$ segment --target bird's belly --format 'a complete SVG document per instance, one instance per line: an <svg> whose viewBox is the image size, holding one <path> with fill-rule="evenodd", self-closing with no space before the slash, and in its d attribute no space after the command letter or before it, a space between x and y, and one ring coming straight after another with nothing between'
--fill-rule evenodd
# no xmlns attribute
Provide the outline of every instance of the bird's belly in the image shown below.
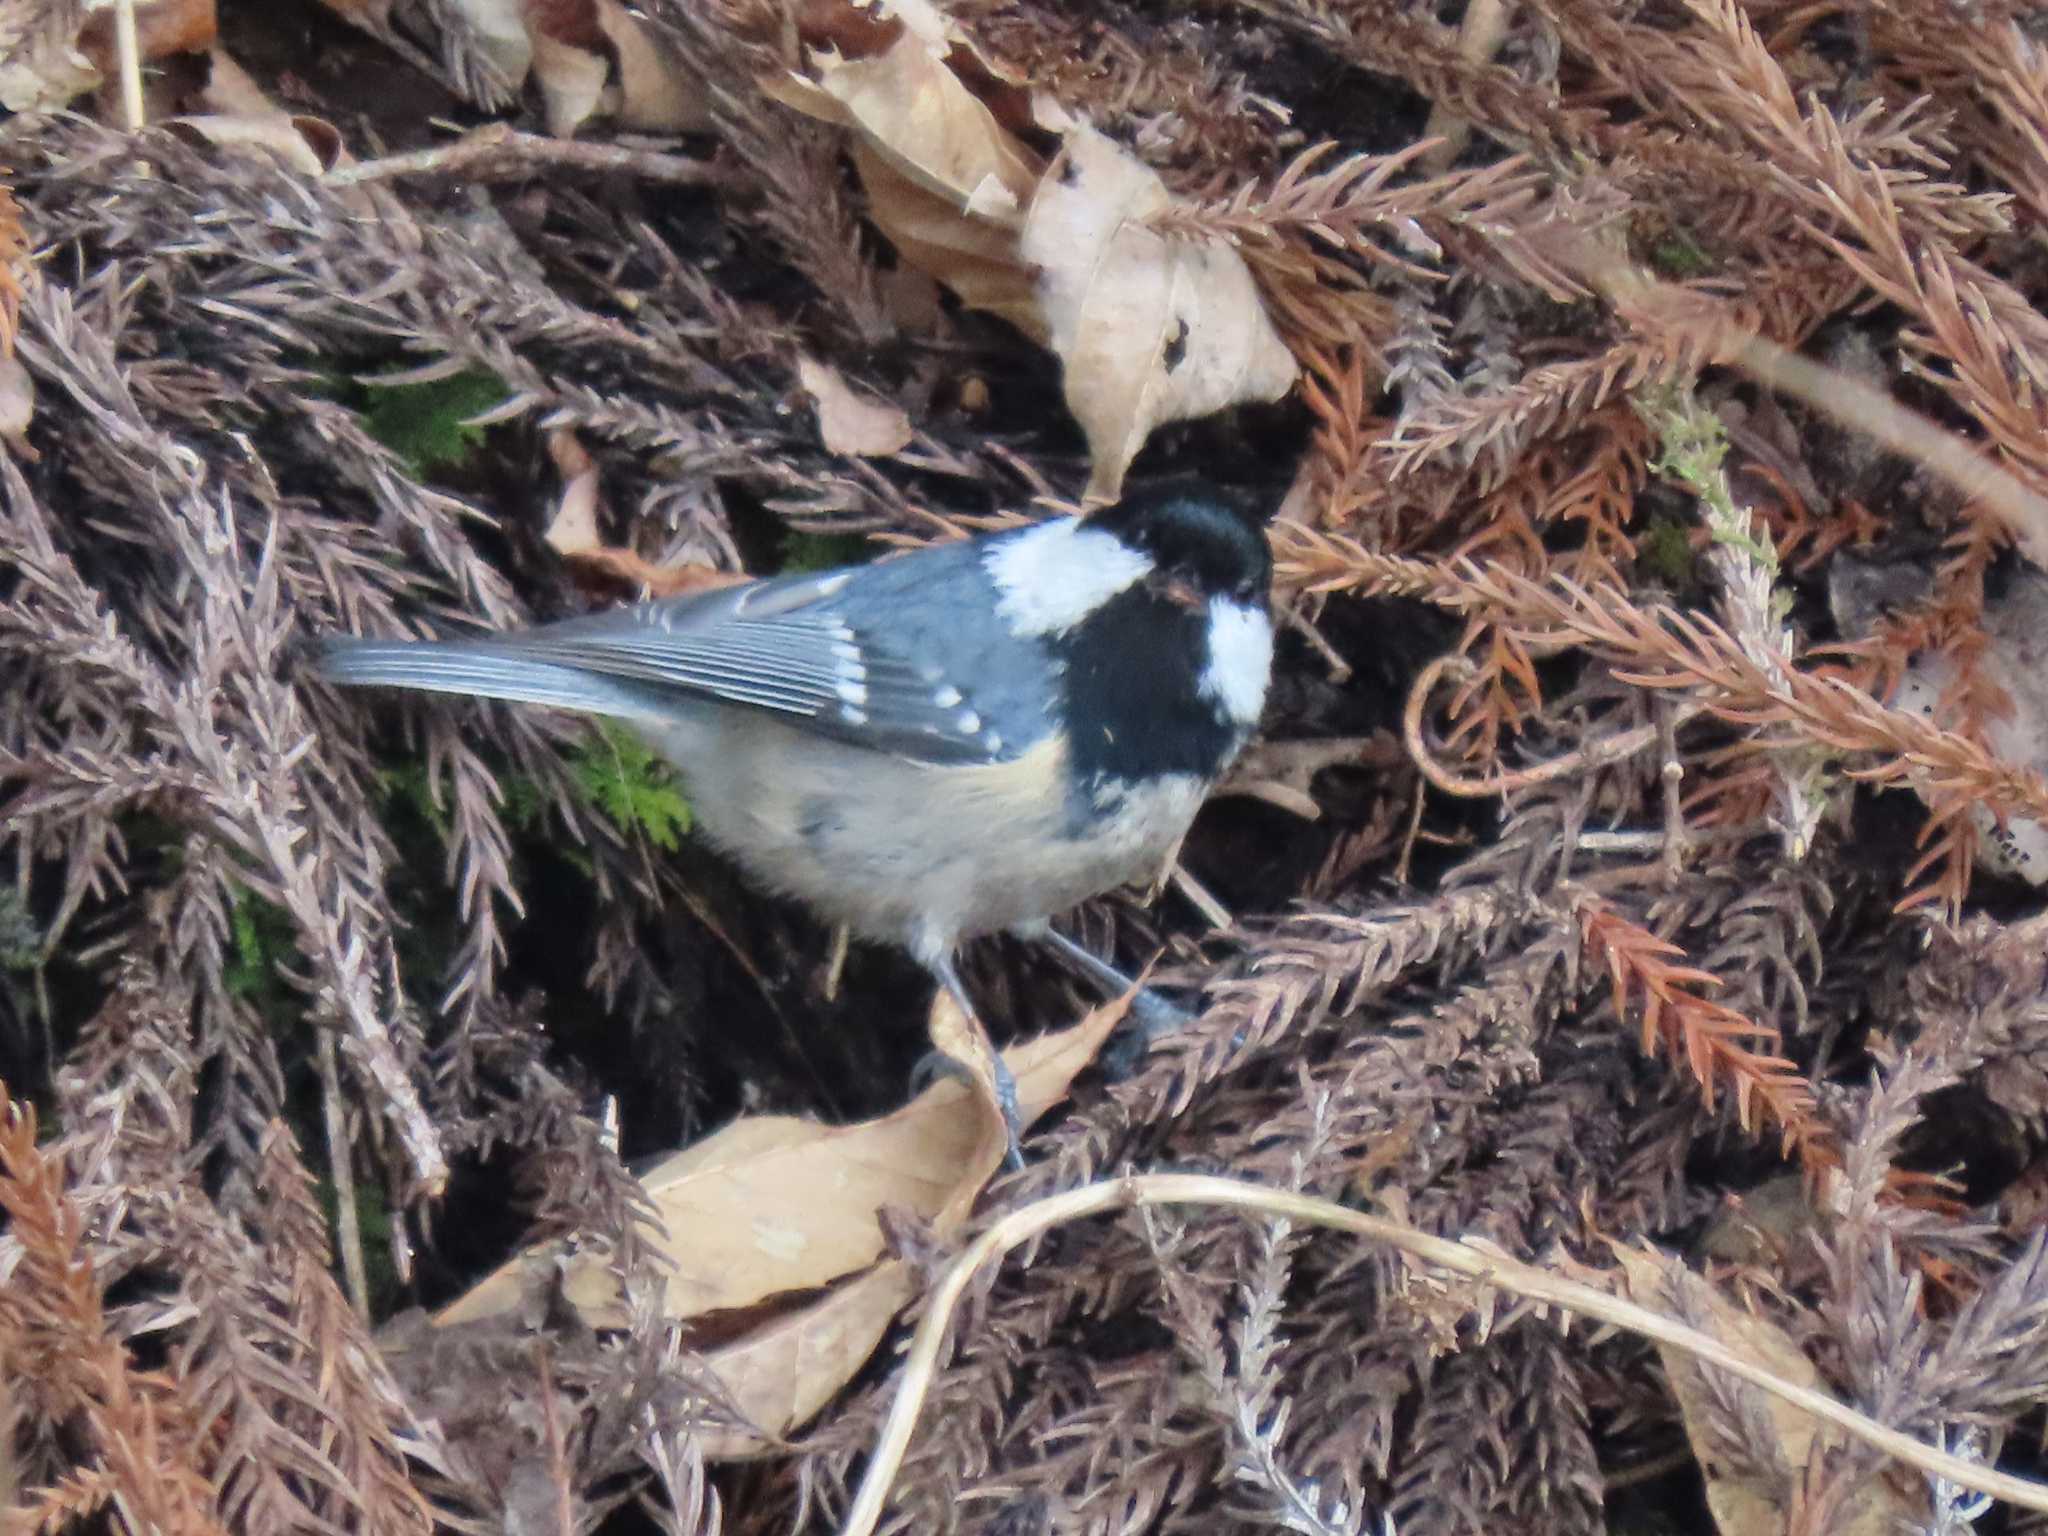
<svg viewBox="0 0 2048 1536"><path fill-rule="evenodd" d="M943 769L892 759L818 738L760 715L721 711L715 727L685 744L655 743L684 765L693 811L706 834L762 885L804 901L824 917L871 939L902 944L926 960L945 953L959 940L1039 921L1116 886L1157 876L1201 804L1207 785L1185 774L1141 785L1109 783L1096 790L1096 819L1075 818L1062 747L1050 740L1008 764Z"/></svg>

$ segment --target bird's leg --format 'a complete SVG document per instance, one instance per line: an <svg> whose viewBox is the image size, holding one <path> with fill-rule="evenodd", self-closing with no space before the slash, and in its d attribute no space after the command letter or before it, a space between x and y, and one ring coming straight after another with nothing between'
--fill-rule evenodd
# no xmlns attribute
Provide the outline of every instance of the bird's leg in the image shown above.
<svg viewBox="0 0 2048 1536"><path fill-rule="evenodd" d="M1149 987L1141 987L1133 994L1128 1017L1135 1026L1135 1040L1123 1034L1104 1052L1104 1065L1115 1077L1128 1074L1154 1038L1189 1026L1193 1016ZM1048 925L1019 935L1046 943L1064 960L1113 999L1133 990L1134 978Z"/></svg>
<svg viewBox="0 0 2048 1536"><path fill-rule="evenodd" d="M986 1051L993 1068L993 1089L1007 1135L1006 1167L1013 1171L1023 1167L1020 1145L1022 1126L1016 1083L1000 1053L994 1048L962 983L949 953L927 962L929 969L958 1007L980 1048ZM935 1050L925 1064L978 1082L978 1076L970 1063L962 1063L942 1050Z"/></svg>

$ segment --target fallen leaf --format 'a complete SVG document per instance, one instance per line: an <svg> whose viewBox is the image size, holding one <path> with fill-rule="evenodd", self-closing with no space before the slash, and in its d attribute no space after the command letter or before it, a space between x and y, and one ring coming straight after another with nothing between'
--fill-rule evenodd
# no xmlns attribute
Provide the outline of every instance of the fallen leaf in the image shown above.
<svg viewBox="0 0 2048 1536"><path fill-rule="evenodd" d="M965 1076L972 1095L978 1129L951 1166L966 1171L954 1178L952 1197L933 1217L934 1225L943 1231L963 1215L980 1188L1002 1163L1010 1148L1010 1128L1002 1111L997 1052L982 1025L965 1012L949 991L939 989L928 1017L928 1035L934 1050ZM1020 1086L1017 1106L1019 1135L1023 1130L1025 1109Z"/></svg>
<svg viewBox="0 0 2048 1536"><path fill-rule="evenodd" d="M642 1175L670 1269L661 1313L674 1321L750 1305L773 1295L825 1285L875 1263L885 1251L878 1215L884 1206L906 1210L943 1233L955 1229L1003 1158L1006 1139L998 1116L962 1083L942 1079L890 1116L837 1128L794 1116L748 1116L658 1163ZM550 1242L519 1254L436 1315L437 1324L462 1323L516 1310L532 1286L559 1274L566 1298L590 1326L617 1327L626 1322L616 1277L602 1255L572 1254ZM1003 1056L1017 1083L1020 1111L1026 1125L1057 1103L1123 1015L1119 1001L1096 1010L1071 1028L1011 1047ZM934 1014L958 1013L943 992Z"/></svg>
<svg viewBox="0 0 2048 1536"><path fill-rule="evenodd" d="M135 7L138 53L144 64L182 53L211 49L218 36L215 0L139 0ZM78 37L78 47L102 74L110 77L117 68L115 33L116 0L88 0L87 15Z"/></svg>
<svg viewBox="0 0 2048 1536"><path fill-rule="evenodd" d="M571 138L580 125L599 113L611 72L610 62L601 51L536 30L531 38L532 75L541 90L547 132L557 138Z"/></svg>
<svg viewBox="0 0 2048 1536"><path fill-rule="evenodd" d="M33 377L17 357L0 354L0 441L26 462L36 462L39 456L27 440L26 434L34 416L36 395Z"/></svg>
<svg viewBox="0 0 2048 1536"><path fill-rule="evenodd" d="M900 407L856 391L834 367L800 354L796 364L800 386L815 400L822 443L831 452L876 457L892 455L908 445L914 434L909 416Z"/></svg>
<svg viewBox="0 0 2048 1536"><path fill-rule="evenodd" d="M1090 441L1092 468L1088 499L1114 500L1126 469L1154 426L1199 417L1241 402L1277 400L1292 387L1297 371L1294 359L1268 317L1248 269L1235 251L1219 244L1161 234L1143 221L1169 206L1171 198L1157 174L1090 127L1074 129L1041 184L1023 228L1020 252L1040 270L1037 294L1055 352L1062 358L1065 400Z"/></svg>
<svg viewBox="0 0 2048 1536"><path fill-rule="evenodd" d="M1045 335L1030 276L1016 250L1023 210L1043 171L1043 163L944 62L955 43L942 20L934 21L924 8L888 7L891 18L909 23L892 34L867 11L826 10L831 45L815 57L816 78L793 74L761 81L763 92L794 109L852 132L851 156L868 200L868 214L908 265L946 285L971 307L1001 316L1043 344ZM877 43L886 42L870 55L842 51Z"/></svg>
<svg viewBox="0 0 2048 1536"><path fill-rule="evenodd" d="M274 162L314 178L333 168L340 158L341 144L338 132L319 118L282 115L241 116L221 114L204 114L171 119L165 124L230 154Z"/></svg>
<svg viewBox="0 0 2048 1536"><path fill-rule="evenodd" d="M1840 1443L1836 1433L1784 1400L1726 1376L1720 1393L1710 1393L1696 1357L1676 1347L1660 1345L1657 1350L1679 1404L1685 1428L1704 1478L1709 1507L1721 1536L1781 1536L1800 1478L1820 1448ZM1770 1321L1735 1305L1676 1258L1652 1249L1615 1244L1614 1249L1635 1300L1691 1323L1749 1362L1795 1384L1822 1390L1817 1369L1786 1333ZM1847 1494L1828 1528L1830 1536L1888 1536L1924 1517L1883 1478L1870 1478ZM1724 1456L1714 1427L1713 1402L1730 1396L1747 1399L1753 1408L1748 1420L1771 1426L1783 1476L1767 1477Z"/></svg>
<svg viewBox="0 0 2048 1536"><path fill-rule="evenodd" d="M489 70L494 72L509 101L514 98L531 70L533 47L527 16L537 8L532 0L441 0L458 16L467 31L466 45Z"/></svg>
<svg viewBox="0 0 2048 1536"><path fill-rule="evenodd" d="M82 11L65 5L0 4L0 107L12 112L56 110L96 87L115 72L114 0L90 0ZM218 35L214 0L137 0L135 15L139 56L145 64L182 53L208 49Z"/></svg>
<svg viewBox="0 0 2048 1536"><path fill-rule="evenodd" d="M757 1430L705 1434L700 1440L703 1455L710 1460L746 1459L774 1452L786 1436L819 1412L872 1357L899 1312L915 1295L917 1278L911 1264L890 1259L836 1286L828 1295L702 1357L731 1403Z"/></svg>
<svg viewBox="0 0 2048 1536"><path fill-rule="evenodd" d="M626 128L663 133L697 132L712 126L702 83L667 39L629 13L620 0L544 0L526 5L525 15L532 74L542 90L549 133L567 138L592 117L609 117Z"/></svg>
<svg viewBox="0 0 2048 1536"><path fill-rule="evenodd" d="M870 59L823 59L816 74L816 88L839 107L838 120L854 129L880 159L909 182L938 197L960 212L1016 228L1043 172L1043 161L1003 128L990 109L945 62L953 45L908 27L887 51Z"/></svg>
<svg viewBox="0 0 2048 1536"><path fill-rule="evenodd" d="M868 215L906 263L938 280L967 306L1000 317L1043 346L1050 334L1039 306L1034 278L1018 253L1017 229L1008 223L968 216L947 197L933 192L899 172L865 142L855 138L849 154L868 200Z"/></svg>
<svg viewBox="0 0 2048 1536"><path fill-rule="evenodd" d="M601 547L602 542L596 519L599 496L599 475L596 460L588 453L573 430L560 428L548 432L546 446L549 456L564 483L560 499L543 537L548 545L567 557Z"/></svg>
<svg viewBox="0 0 2048 1536"><path fill-rule="evenodd" d="M668 39L630 14L618 0L599 0L598 22L614 52L617 68L616 102L609 115L623 127L651 133L686 133L707 131L713 125L703 85Z"/></svg>
<svg viewBox="0 0 2048 1536"><path fill-rule="evenodd" d="M1985 601L1983 627L1987 643L1974 660L1977 686L1988 684L2005 694L2005 712L1991 712L1983 725L1983 739L1993 754L2006 762L2048 772L2048 574L2030 565L2021 565L2007 590ZM2002 823L1996 811L1980 802L1971 813L1981 837L1977 862L1992 873L2020 878L2035 886L2048 885L2048 826L2037 820L2009 814ZM1894 706L1954 729L1960 710L1947 696L1959 681L1958 664L1951 655L1934 649L1917 657L1905 672Z"/></svg>
<svg viewBox="0 0 2048 1536"><path fill-rule="evenodd" d="M1089 500L1114 500L1129 464L1154 428L1251 400L1276 400L1291 388L1298 373L1240 255L1226 244L1161 233L1146 222L1173 202L1161 179L1124 149L993 71L960 32L919 0L879 1L866 9L815 5L806 15L811 72L763 82L763 90L800 111L846 128L871 217L906 263L932 275L970 306L1002 316L1062 358L1066 403L1087 436L1092 458ZM1048 123L1066 123L1061 151L1048 167L1019 131Z"/></svg>
<svg viewBox="0 0 2048 1536"><path fill-rule="evenodd" d="M938 286L928 274L907 264L901 264L878 274L876 281L877 292L892 321L906 335L929 336L939 329L943 315Z"/></svg>
<svg viewBox="0 0 2048 1536"><path fill-rule="evenodd" d="M630 548L607 545L596 522L600 496L599 467L572 430L561 428L548 433L547 450L564 483L560 499L543 537L545 542L582 571L638 590L648 597L661 598L744 583L754 579L743 572L731 572L700 565L655 565Z"/></svg>

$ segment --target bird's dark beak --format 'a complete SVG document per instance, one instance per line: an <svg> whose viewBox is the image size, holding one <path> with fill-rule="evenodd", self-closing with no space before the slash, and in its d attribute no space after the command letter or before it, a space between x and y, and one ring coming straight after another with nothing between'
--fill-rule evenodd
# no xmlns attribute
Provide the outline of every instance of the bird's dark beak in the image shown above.
<svg viewBox="0 0 2048 1536"><path fill-rule="evenodd" d="M1165 573L1156 573L1147 585L1156 595L1177 606L1191 612L1205 611L1206 603L1202 594L1192 583L1181 577Z"/></svg>

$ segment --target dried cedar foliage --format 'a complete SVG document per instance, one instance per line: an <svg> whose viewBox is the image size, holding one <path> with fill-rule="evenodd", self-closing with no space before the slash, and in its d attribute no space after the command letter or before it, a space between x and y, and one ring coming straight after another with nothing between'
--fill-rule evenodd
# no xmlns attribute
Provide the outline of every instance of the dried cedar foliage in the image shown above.
<svg viewBox="0 0 2048 1536"><path fill-rule="evenodd" d="M1257 0L1197 14L974 1L954 9L993 57L1137 148L1182 195L1175 228L1239 245L1306 368L1310 450L1277 542L1289 605L1354 669L1346 681L1307 643L1286 651L1269 736L1351 735L1392 720L1418 669L1354 594L1401 593L1450 617L1408 714L1429 782L1324 775L1325 821L1278 836L1265 810L1219 806L1188 854L1238 905L1238 931L1177 952L1203 1017L1037 1136L990 1211L1125 1166L1201 1166L1376 1205L1532 1258L1603 1264L1607 1239L1703 1245L1866 1411L1913 1433L2026 1461L2048 1349L2038 1187L2048 1154L2048 977L2033 891L1983 880L1984 814L2043 817L2048 781L1990 748L2014 681L1984 614L2039 541L1904 458L1729 369L1747 332L1802 347L1909 403L2043 490L2048 55L2006 7L1536 0L1482 60L1416 5ZM550 507L542 433L572 429L601 463L612 534L647 555L762 567L777 524L915 537L1081 483L1077 439L1046 413L1047 370L999 327L964 319L941 347L902 329L835 141L753 89L793 34L763 8L654 0L643 8L707 80L734 186L673 201L545 171L484 201L424 182L330 187L157 130L128 140L71 119L16 119L0 130L0 328L39 390L26 452L0 454L0 786L12 880L0 1017L15 1100L0 1131L0 1411L11 1425L11 1490L54 1527L103 1505L164 1530L420 1530L435 1520L594 1529L632 1497L673 1531L826 1529L890 1387L881 1365L778 1463L713 1475L692 1438L720 1407L657 1319L601 1340L538 1327L530 1350L371 1330L349 1300L483 1209L449 1171L521 1166L537 1224L604 1245L644 1296L636 1191L593 1107L625 1074L615 1053L549 1047L600 1004L692 1099L669 1123L739 1107L721 1008L809 1013L818 937L602 812L580 726L531 711L343 699L294 681L301 636L505 625L584 602L536 540ZM1326 1236L1189 1213L1065 1229L994 1280L956 1342L893 1506L901 1530L1592 1532L1625 1515L1622 1470L1685 1445L1648 1351L1509 1313L1479 1324L1392 1259ZM348 379L423 365L487 378L500 409L480 465L449 475L381 440ZM784 402L797 347L915 406L917 441L893 461L835 459ZM1853 1448L1787 1468L1745 1393L1728 1393L1715 1443L1781 1492L1789 1529L1816 1529L1875 1464ZM573 847L577 952L537 966L537 846ZM1267 421L1177 432L1160 451L1275 475ZM1791 1166L1798 1220L1745 1239L1712 1213ZM1890 606L1852 631L1832 598L1857 562L1894 573ZM1930 654L1951 678L1933 721L1884 705L1885 689ZM998 955L984 977L1025 1016L1051 1006L1033 969ZM1461 159L1439 168L1417 142L1428 107L1471 126ZM1708 1528L1681 1475L1656 1486L1685 1529ZM989 420L948 404L974 373L997 384ZM846 1021L911 1011L884 977ZM1969 1507L1920 1488L1931 1529L1960 1530ZM1103 902L1089 926L1148 943L1151 929Z"/></svg>

